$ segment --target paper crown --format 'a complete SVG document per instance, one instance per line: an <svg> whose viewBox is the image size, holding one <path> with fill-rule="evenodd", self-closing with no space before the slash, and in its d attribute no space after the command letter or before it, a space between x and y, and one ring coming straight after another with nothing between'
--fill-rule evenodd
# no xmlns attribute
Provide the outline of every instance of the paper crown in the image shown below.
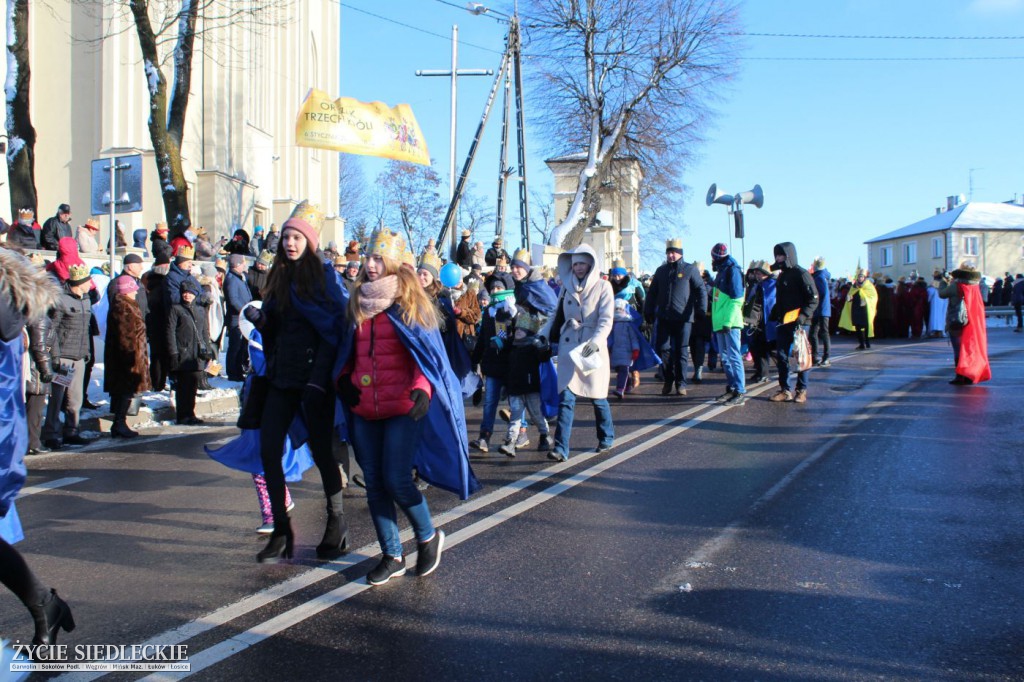
<svg viewBox="0 0 1024 682"><path fill-rule="evenodd" d="M333 258L333 266L340 266L347 267L348 259L345 255L339 255Z"/></svg>
<svg viewBox="0 0 1024 682"><path fill-rule="evenodd" d="M84 226L91 230L98 231L100 228L100 223L98 219L94 217L89 217L91 218L87 219Z"/></svg>
<svg viewBox="0 0 1024 682"><path fill-rule="evenodd" d="M190 246L180 246L177 252L176 257L185 259L190 260L194 259L195 253L194 247Z"/></svg>
<svg viewBox="0 0 1024 682"><path fill-rule="evenodd" d="M513 263L517 261L528 266L532 264L530 252L525 248L520 248L514 252L512 259Z"/></svg>
<svg viewBox="0 0 1024 682"><path fill-rule="evenodd" d="M294 208L288 220L297 219L307 223L317 234L321 231L325 218L325 214L319 205L308 200L303 200Z"/></svg>
<svg viewBox="0 0 1024 682"><path fill-rule="evenodd" d="M260 254L258 258L258 262L265 264L263 265L272 266L274 258L274 254L268 250L263 250Z"/></svg>
<svg viewBox="0 0 1024 682"><path fill-rule="evenodd" d="M160 232L168 232L168 227L166 222L157 222L155 225L155 231Z"/></svg>
<svg viewBox="0 0 1024 682"><path fill-rule="evenodd" d="M625 261L621 259L614 259L611 264L611 269L621 269L625 270L626 266Z"/></svg>
<svg viewBox="0 0 1024 682"><path fill-rule="evenodd" d="M419 268L426 268L431 270L436 278L442 266L442 262L439 256L435 253L427 251L422 254L419 264Z"/></svg>
<svg viewBox="0 0 1024 682"><path fill-rule="evenodd" d="M515 326L516 330L521 330L535 334L541 330L547 321L545 317L541 315L533 315L522 311L515 319Z"/></svg>
<svg viewBox="0 0 1024 682"><path fill-rule="evenodd" d="M408 266L416 270L416 262L414 254L410 250L406 250L401 254L400 259L403 264Z"/></svg>
<svg viewBox="0 0 1024 682"><path fill-rule="evenodd" d="M461 236L464 237L470 237L472 236L472 232L468 229L464 229L463 231L462 229Z"/></svg>
<svg viewBox="0 0 1024 682"><path fill-rule="evenodd" d="M34 253L30 255L29 259L32 264L38 266L45 266L45 260L41 254L37 253Z"/></svg>
<svg viewBox="0 0 1024 682"><path fill-rule="evenodd" d="M75 264L70 266L69 273L68 282L73 285L80 284L91 279L89 269L84 265Z"/></svg>
<svg viewBox="0 0 1024 682"><path fill-rule="evenodd" d="M406 250L405 240L397 233L387 228L383 227L376 230L372 233L369 245L367 251L368 255L376 255L398 261L403 261L403 254ZM412 264L415 265L415 260L411 253L408 254L412 259Z"/></svg>
<svg viewBox="0 0 1024 682"><path fill-rule="evenodd" d="M25 218L29 218L34 217L34 213L33 209L29 208L23 208L18 210L19 217Z"/></svg>
<svg viewBox="0 0 1024 682"><path fill-rule="evenodd" d="M671 249L675 249L682 250L682 240L677 238L673 238L666 240L666 250Z"/></svg>
<svg viewBox="0 0 1024 682"><path fill-rule="evenodd" d="M819 270L825 266L826 262L825 258L822 256L817 256L813 261L812 265L815 270Z"/></svg>
<svg viewBox="0 0 1024 682"><path fill-rule="evenodd" d="M858 267L855 272L855 278L863 277L867 277L868 275L867 271L863 268L862 267Z"/></svg>

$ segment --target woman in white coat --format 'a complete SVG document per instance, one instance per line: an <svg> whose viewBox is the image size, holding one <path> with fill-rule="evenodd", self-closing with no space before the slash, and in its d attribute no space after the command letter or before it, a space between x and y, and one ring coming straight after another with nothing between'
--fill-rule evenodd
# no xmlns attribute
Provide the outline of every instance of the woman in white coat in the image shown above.
<svg viewBox="0 0 1024 682"><path fill-rule="evenodd" d="M593 402L599 444L598 451L602 452L611 448L615 439L610 407L607 399L610 377L608 337L613 328L614 294L611 285L600 277L600 268L593 250L589 245L581 245L572 251L559 255L558 272L563 286L558 307L548 333L553 342L558 344L558 377L559 405L554 448L547 456L554 461L567 461L576 398L587 398Z"/></svg>

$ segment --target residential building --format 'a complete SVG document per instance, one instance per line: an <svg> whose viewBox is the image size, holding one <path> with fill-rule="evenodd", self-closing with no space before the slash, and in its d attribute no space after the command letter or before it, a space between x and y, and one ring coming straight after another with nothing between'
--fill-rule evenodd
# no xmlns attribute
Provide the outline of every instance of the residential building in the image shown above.
<svg viewBox="0 0 1024 682"><path fill-rule="evenodd" d="M868 266L871 273L897 278L915 273L929 278L935 271L954 270L963 260L971 261L986 275L1002 277L1006 271L1015 274L1024 270L1024 200L1003 203L977 202L958 203L951 197L946 210L938 209L935 215L866 241L868 248Z"/></svg>

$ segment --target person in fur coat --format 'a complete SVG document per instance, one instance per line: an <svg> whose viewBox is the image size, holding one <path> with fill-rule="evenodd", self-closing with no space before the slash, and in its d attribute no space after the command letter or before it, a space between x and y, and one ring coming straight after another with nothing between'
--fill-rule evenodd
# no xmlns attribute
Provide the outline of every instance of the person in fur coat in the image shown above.
<svg viewBox="0 0 1024 682"><path fill-rule="evenodd" d="M109 394L114 420L110 435L115 438L132 438L140 435L129 427L126 420L128 410L134 394L149 390L151 386L146 348L147 338L145 322L135 299L139 288L138 282L129 275L122 275L115 280L113 300L105 346L104 390Z"/></svg>

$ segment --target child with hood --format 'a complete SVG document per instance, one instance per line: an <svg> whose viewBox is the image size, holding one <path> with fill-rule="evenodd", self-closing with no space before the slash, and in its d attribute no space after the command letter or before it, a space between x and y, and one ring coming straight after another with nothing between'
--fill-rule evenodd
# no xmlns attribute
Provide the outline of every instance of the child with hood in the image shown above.
<svg viewBox="0 0 1024 682"><path fill-rule="evenodd" d="M540 436L539 450L547 452L553 448L541 398L541 364L551 359L551 348L546 338L538 333L547 324L548 318L541 314L531 314L523 309L515 318L513 337L508 357L508 372L505 385L510 404L510 417L506 438L499 451L509 457L515 457L520 428L527 411L531 422L536 423Z"/></svg>
<svg viewBox="0 0 1024 682"><path fill-rule="evenodd" d="M640 354L640 344L639 333L636 328L629 310L629 301L618 297L615 301L615 311L613 319L610 354L611 365L616 371L616 387L613 391L617 398L622 399L625 393L631 393L633 384L630 380L630 370L632 363L638 359Z"/></svg>

